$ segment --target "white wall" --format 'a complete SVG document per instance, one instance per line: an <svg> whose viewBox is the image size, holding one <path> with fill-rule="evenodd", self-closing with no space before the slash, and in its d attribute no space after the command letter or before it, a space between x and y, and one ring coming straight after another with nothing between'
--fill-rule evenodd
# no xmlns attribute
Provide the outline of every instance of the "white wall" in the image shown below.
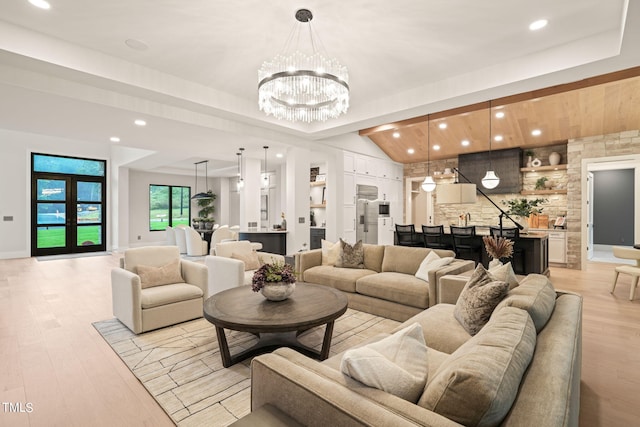
<svg viewBox="0 0 640 427"><path fill-rule="evenodd" d="M108 145L91 143L47 136L0 129L0 258L18 258L31 256L30 239L30 208L31 152L59 155L81 157L104 160L108 160L110 150ZM5 221L3 217L13 217L13 221ZM109 247L111 237L107 236L107 246ZM107 164L107 180L109 177L109 164Z"/></svg>

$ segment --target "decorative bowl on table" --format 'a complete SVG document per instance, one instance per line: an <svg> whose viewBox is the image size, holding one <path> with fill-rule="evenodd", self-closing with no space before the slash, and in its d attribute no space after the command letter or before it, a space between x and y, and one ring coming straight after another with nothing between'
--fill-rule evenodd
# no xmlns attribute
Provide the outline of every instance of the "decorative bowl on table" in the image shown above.
<svg viewBox="0 0 640 427"><path fill-rule="evenodd" d="M256 292L260 291L267 300L274 301L281 301L286 299L292 294L295 289L295 274L291 265L279 261L274 263L268 263L264 264L255 271L252 280L252 290Z"/></svg>

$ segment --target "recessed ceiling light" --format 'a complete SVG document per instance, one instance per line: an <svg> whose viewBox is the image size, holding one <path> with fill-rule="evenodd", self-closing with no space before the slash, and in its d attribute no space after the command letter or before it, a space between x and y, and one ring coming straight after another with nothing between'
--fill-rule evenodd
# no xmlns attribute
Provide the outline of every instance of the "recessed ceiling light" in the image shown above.
<svg viewBox="0 0 640 427"><path fill-rule="evenodd" d="M136 119L134 122L135 125L140 126L146 126L146 121L141 119Z"/></svg>
<svg viewBox="0 0 640 427"><path fill-rule="evenodd" d="M470 141L465 139L466 140L463 140L461 141L461 145L465 147L470 145Z"/></svg>
<svg viewBox="0 0 640 427"><path fill-rule="evenodd" d="M45 0L29 0L29 3L36 7L47 10L51 8L51 6L49 2Z"/></svg>
<svg viewBox="0 0 640 427"><path fill-rule="evenodd" d="M120 138L115 136L111 137L110 136L110 141L115 143L120 142Z"/></svg>
<svg viewBox="0 0 640 427"><path fill-rule="evenodd" d="M283 158L283 154L281 153L277 153L276 156L278 158Z"/></svg>
<svg viewBox="0 0 640 427"><path fill-rule="evenodd" d="M497 142L501 142L503 140L503 136L501 135L496 135L494 138L495 141Z"/></svg>
<svg viewBox="0 0 640 427"><path fill-rule="evenodd" d="M542 132L541 131L540 129L535 129L531 132L532 136L540 136Z"/></svg>
<svg viewBox="0 0 640 427"><path fill-rule="evenodd" d="M447 127L447 123L441 123L438 125L440 129L446 129Z"/></svg>
<svg viewBox="0 0 640 427"><path fill-rule="evenodd" d="M400 137L400 133L399 132L395 132L391 135L395 138L399 138Z"/></svg>
<svg viewBox="0 0 640 427"><path fill-rule="evenodd" d="M126 42L125 43L129 48L140 51L144 51L148 49L148 47L147 43L141 40L137 39L128 39L124 41Z"/></svg>
<svg viewBox="0 0 640 427"><path fill-rule="evenodd" d="M529 29L532 31L535 31L544 28L548 23L549 22L545 19L541 19L533 22L529 25Z"/></svg>
<svg viewBox="0 0 640 427"><path fill-rule="evenodd" d="M412 148L408 148L410 149L407 149L407 153L410 154L414 154L415 152L416 151Z"/></svg>
<svg viewBox="0 0 640 427"><path fill-rule="evenodd" d="M441 147L440 146L436 144L436 145L433 146L433 149L436 151L440 150Z"/></svg>
<svg viewBox="0 0 640 427"><path fill-rule="evenodd" d="M495 115L496 118L503 118L505 115L505 113L501 111L499 113L498 111Z"/></svg>

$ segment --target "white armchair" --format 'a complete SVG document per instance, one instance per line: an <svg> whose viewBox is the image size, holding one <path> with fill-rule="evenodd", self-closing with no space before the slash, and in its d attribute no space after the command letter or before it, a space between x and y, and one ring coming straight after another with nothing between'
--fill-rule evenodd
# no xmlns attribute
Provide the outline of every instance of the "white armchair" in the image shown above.
<svg viewBox="0 0 640 427"><path fill-rule="evenodd" d="M191 261L181 260L178 246L155 246L127 249L124 254L123 268L115 268L111 271L113 315L136 334L197 318L202 317L204 300L208 297L207 286L208 271L206 266Z"/></svg>
<svg viewBox="0 0 640 427"><path fill-rule="evenodd" d="M237 234L230 230L229 225L224 225L216 229L212 234L210 245L210 254L215 256L215 248L218 243L229 240L237 240Z"/></svg>
<svg viewBox="0 0 640 427"><path fill-rule="evenodd" d="M205 256L205 264L208 268L210 273L208 277L208 292L210 296L220 292L224 290L239 286L250 285L255 269L247 269L247 265L239 258L253 257L256 253L260 263L270 263L279 262L284 263L285 259L282 255L263 252L255 252L252 248L251 242L247 241L233 241L218 243L215 248L215 255Z"/></svg>
<svg viewBox="0 0 640 427"><path fill-rule="evenodd" d="M177 245L181 254L186 254L187 252L186 237L185 228L187 228L183 225L179 225L175 227L174 228L176 242L176 246Z"/></svg>
<svg viewBox="0 0 640 427"><path fill-rule="evenodd" d="M167 245L170 246L175 246L177 245L175 232L174 228L170 226L166 226L166 233Z"/></svg>
<svg viewBox="0 0 640 427"><path fill-rule="evenodd" d="M202 239L200 235L195 229L189 227L184 229L186 240L186 252L188 256L202 256L207 255L208 251L208 245L207 241Z"/></svg>

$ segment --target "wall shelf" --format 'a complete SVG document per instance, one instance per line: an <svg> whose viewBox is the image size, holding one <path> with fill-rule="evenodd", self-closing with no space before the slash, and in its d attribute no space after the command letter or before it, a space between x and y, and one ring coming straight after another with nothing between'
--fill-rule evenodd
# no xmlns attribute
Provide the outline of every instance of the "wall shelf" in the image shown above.
<svg viewBox="0 0 640 427"><path fill-rule="evenodd" d="M522 172L540 172L547 171L562 170L566 170L567 168L567 164L560 164L556 165L550 165L535 167L530 167L520 168L521 173Z"/></svg>
<svg viewBox="0 0 640 427"><path fill-rule="evenodd" d="M314 187L317 186L325 186L326 184L327 183L323 181L321 182L310 182L310 186Z"/></svg>
<svg viewBox="0 0 640 427"><path fill-rule="evenodd" d="M522 195L544 195L563 194L567 194L567 190L565 189L549 189L547 190L524 190L519 193Z"/></svg>
<svg viewBox="0 0 640 427"><path fill-rule="evenodd" d="M310 208L326 208L326 203L322 203L324 204L312 204L311 203Z"/></svg>

